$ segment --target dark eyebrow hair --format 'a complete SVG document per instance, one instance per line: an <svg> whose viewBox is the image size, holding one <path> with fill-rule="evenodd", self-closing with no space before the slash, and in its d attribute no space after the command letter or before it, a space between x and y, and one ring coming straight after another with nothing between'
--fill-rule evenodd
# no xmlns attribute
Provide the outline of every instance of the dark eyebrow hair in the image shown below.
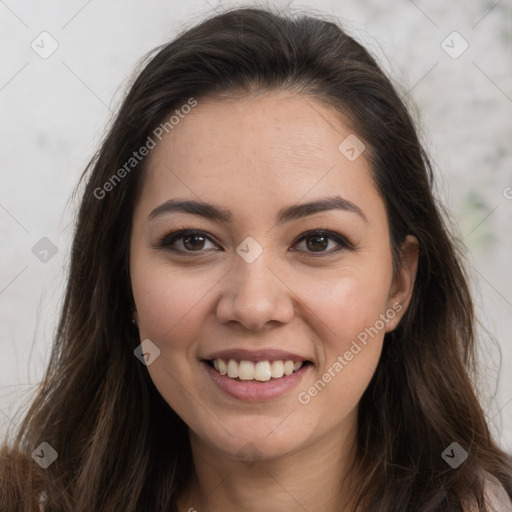
<svg viewBox="0 0 512 512"><path fill-rule="evenodd" d="M337 195L305 203L297 204L283 208L278 213L276 217L276 222L278 225L321 212L336 209L356 213L368 224L368 220L362 210L354 203ZM232 213L228 210L224 208L215 206L210 203L176 198L177 199L170 199L154 209L148 216L149 221L165 213L174 212L180 212L187 213L203 217L207 219L227 223L231 222L233 218Z"/></svg>

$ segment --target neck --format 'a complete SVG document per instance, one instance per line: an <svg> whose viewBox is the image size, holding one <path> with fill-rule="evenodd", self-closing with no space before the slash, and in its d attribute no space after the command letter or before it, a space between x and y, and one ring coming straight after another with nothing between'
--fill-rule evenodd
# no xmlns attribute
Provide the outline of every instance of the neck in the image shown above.
<svg viewBox="0 0 512 512"><path fill-rule="evenodd" d="M354 459L356 446L355 439L356 427L352 421L353 426L349 431L343 430L343 424L336 432L330 432L323 437L293 452L272 460L265 459L249 461L241 461L207 444L191 432L190 438L195 470L194 478L186 492L178 502L180 512L236 512L243 510L248 512L264 510L284 510L291 512L309 510L322 510L326 512L350 511L348 501L347 490L354 476L348 474L349 467Z"/></svg>

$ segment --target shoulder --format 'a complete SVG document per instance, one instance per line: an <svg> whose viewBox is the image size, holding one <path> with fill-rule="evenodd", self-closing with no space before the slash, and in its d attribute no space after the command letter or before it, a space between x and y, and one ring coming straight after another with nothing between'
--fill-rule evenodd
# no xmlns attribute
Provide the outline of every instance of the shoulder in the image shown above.
<svg viewBox="0 0 512 512"><path fill-rule="evenodd" d="M33 512L39 512L42 508L43 481L38 467L32 458L28 455L16 449L3 444L0 447L0 510L21 510Z"/></svg>
<svg viewBox="0 0 512 512"><path fill-rule="evenodd" d="M490 508L495 510L497 512L512 512L512 501L504 488L498 480L494 477L489 477L486 479L485 490L486 498Z"/></svg>
<svg viewBox="0 0 512 512"><path fill-rule="evenodd" d="M503 486L493 475L486 473L485 476L485 484L484 491L486 504L490 512L512 512L512 501L510 497ZM472 503L464 504L464 512L479 512L476 504Z"/></svg>

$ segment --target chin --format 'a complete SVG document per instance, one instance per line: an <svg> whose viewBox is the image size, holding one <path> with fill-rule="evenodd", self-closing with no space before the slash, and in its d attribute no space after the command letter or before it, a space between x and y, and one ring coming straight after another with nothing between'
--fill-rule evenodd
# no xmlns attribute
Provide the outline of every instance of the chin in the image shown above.
<svg viewBox="0 0 512 512"><path fill-rule="evenodd" d="M225 429L219 426L215 433L210 428L205 436L199 435L200 440L209 444L217 450L237 459L251 461L264 460L271 460L285 456L298 450L305 442L307 437L304 431L295 432L283 427L283 422L280 426L278 421L274 421L275 426L269 427L269 421L255 420L250 419L250 424L243 425L224 424Z"/></svg>

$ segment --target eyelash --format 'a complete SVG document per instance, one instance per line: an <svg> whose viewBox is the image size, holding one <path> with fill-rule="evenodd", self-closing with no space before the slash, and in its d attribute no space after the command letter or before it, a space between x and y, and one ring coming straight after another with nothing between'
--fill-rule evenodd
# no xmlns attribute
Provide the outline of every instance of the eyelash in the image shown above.
<svg viewBox="0 0 512 512"><path fill-rule="evenodd" d="M327 252L319 252L317 253L306 251L308 257L316 258L329 256L343 250L355 251L356 247L344 237L321 226L316 227L318 228L304 232L294 241L293 245L296 245L306 239L316 236L322 236L333 240L338 243L340 247L334 250ZM209 241L215 243L209 235L205 232L200 230L187 228L183 225L182 228L171 231L162 237L157 244L157 248L175 253L181 254L192 255L193 257L198 256L205 252L204 250L192 251L172 249L170 246L175 242L188 236L199 236L203 237Z"/></svg>

